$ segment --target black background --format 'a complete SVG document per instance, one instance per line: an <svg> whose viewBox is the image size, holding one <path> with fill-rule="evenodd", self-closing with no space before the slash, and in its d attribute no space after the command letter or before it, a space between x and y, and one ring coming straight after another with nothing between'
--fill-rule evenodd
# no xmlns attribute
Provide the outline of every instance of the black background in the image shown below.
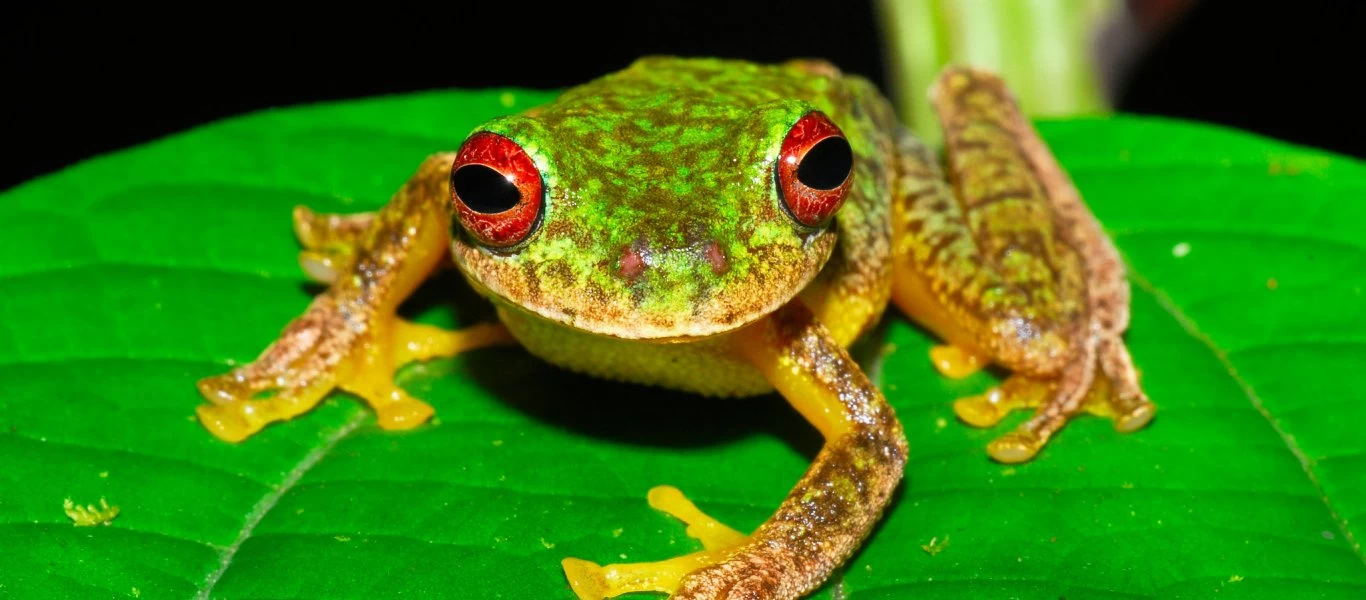
<svg viewBox="0 0 1366 600"><path fill-rule="evenodd" d="M882 43L871 5L856 2L668 3L635 2L589 10L583 3L537 4L483 0L473 3L391 4L348 13L336 3L308 12L279 6L248 9L209 3L135 9L108 6L7 9L2 35L6 159L0 169L0 190L93 155L125 147L209 121L265 107L446 87L516 86L561 88L621 67L640 54L722 55L768 61L804 56L822 56L885 87ZM1118 102L1118 110L1179 116L1235 126L1366 158L1366 94L1360 80L1366 76L1366 1L1262 1L1225 0L1198 5L1140 61Z"/></svg>

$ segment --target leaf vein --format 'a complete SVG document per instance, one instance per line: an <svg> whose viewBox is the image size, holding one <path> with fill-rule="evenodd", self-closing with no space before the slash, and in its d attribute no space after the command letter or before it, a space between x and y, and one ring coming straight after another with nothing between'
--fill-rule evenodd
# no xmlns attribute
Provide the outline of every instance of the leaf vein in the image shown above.
<svg viewBox="0 0 1366 600"><path fill-rule="evenodd" d="M201 599L208 599L214 588L231 565L233 559L243 543L251 536L255 528L276 505L280 499L294 487L303 476L319 462L344 438L354 431L365 420L366 412L358 411L355 415L329 436L323 440L321 444L303 458L285 477L277 487L262 497L245 519L244 524L235 539L220 555L220 566L206 578L202 591L197 597Z"/></svg>
<svg viewBox="0 0 1366 600"><path fill-rule="evenodd" d="M1152 282L1131 270L1131 277L1146 292L1195 339L1207 347L1222 366L1243 391L1255 410L1263 416L1299 462L1304 472L1318 493L1328 511L1349 544L1362 562L1366 564L1366 557L1347 522L1336 509L1313 468L1311 460L1298 445L1293 436L1283 429L1264 404L1254 389L1238 372L1229 359L1227 353L1221 349L1168 297L1154 286Z"/></svg>
<svg viewBox="0 0 1366 600"><path fill-rule="evenodd" d="M1117 238L1185 236L1197 236L1209 238L1221 238L1244 239L1255 241L1268 241L1285 242L1298 247L1313 246L1320 246L1345 249L1355 254L1366 252L1366 247L1348 240L1327 238L1322 236L1316 237L1308 233L1275 232L1266 230L1225 228L1221 229L1206 229L1191 227L1168 228L1157 224L1153 229L1132 227L1108 230L1111 236Z"/></svg>

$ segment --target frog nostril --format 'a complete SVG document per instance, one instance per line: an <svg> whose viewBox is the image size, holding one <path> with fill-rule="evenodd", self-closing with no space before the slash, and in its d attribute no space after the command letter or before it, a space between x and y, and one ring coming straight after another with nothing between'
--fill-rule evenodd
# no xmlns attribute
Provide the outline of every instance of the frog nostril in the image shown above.
<svg viewBox="0 0 1366 600"><path fill-rule="evenodd" d="M646 255L649 249L647 240L639 239L624 249L618 263L619 272L628 280L633 281L643 273L647 265L646 260Z"/></svg>
<svg viewBox="0 0 1366 600"><path fill-rule="evenodd" d="M711 240L705 246L704 254L707 261L710 265L714 274L719 275L724 273L728 270L729 266L726 256L717 241Z"/></svg>
<svg viewBox="0 0 1366 600"><path fill-rule="evenodd" d="M615 265L618 274L629 282L634 283L644 275L647 269L657 267L673 273L676 268L688 269L692 268L703 269L709 268L715 275L721 276L731 268L725 251L717 240L711 239L700 243L694 241L676 246L665 244L654 244L643 236L622 248ZM683 272L677 272L676 275L682 276Z"/></svg>

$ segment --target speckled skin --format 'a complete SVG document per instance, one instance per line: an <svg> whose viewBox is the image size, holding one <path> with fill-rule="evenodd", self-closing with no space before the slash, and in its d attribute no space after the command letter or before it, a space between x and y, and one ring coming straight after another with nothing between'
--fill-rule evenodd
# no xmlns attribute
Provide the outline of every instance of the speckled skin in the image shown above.
<svg viewBox="0 0 1366 600"><path fill-rule="evenodd" d="M1141 427L1153 414L1119 336L1127 325L1127 290L1118 256L997 78L969 69L948 69L932 92L947 135L948 178L932 154L896 122L890 104L866 81L814 60L760 66L738 61L652 57L567 92L547 106L490 121L469 133L493 132L515 140L535 163L544 187L544 210L528 238L510 247L486 247L473 240L452 217L451 152L429 157L388 205L374 214L342 216L295 211L304 271L330 287L253 363L199 383L212 405L199 407L201 422L220 438L238 442L274 421L301 415L335 387L354 392L376 407L381 427L414 428L429 418L432 409L393 385L393 371L407 362L511 342L559 366L593 375L719 396L780 392L827 440L807 473L768 521L749 535L701 536L706 550L660 563L604 566L566 558L565 575L580 598L601 598L631 591L666 591L681 599L794 599L818 587L853 553L877 521L901 478L909 447L894 412L844 349L879 319L890 301L965 355L1017 371L1002 389L955 405L966 422L986 426L1015 406L1038 406L1034 419L992 445L997 460L1028 460L1062 424L1083 410L1112 416L1123 431ZM783 207L774 176L779 147L794 122L813 109L837 123L853 150L853 185L832 223L813 228L799 224ZM452 333L405 322L395 315L399 303L448 258L469 282L496 305L500 321ZM676 505L665 512L697 515Z"/></svg>
<svg viewBox="0 0 1366 600"><path fill-rule="evenodd" d="M491 251L457 232L452 249L457 265L477 283L512 306L566 326L616 338L652 340L701 337L727 331L761 318L799 293L825 265L839 238L848 257L838 265L874 263L857 284L886 290L890 273L885 256L890 230L886 192L891 174L887 146L895 121L885 103L864 80L816 76L801 62L775 68L734 61L677 62L663 57L643 59L621 71L572 89L531 116L517 115L496 119L477 128L505 135L526 147L539 167L548 192L540 230L512 251ZM772 170L784 135L800 116L814 107L842 125L856 156L855 184L836 227L816 230L797 226L779 203ZM644 267L625 268L625 261L643 261Z"/></svg>
<svg viewBox="0 0 1366 600"><path fill-rule="evenodd" d="M774 66L716 60L679 63L667 58L646 58L627 69L574 89L534 115L501 118L477 129L504 134L532 149L547 182L547 210L539 231L514 251L491 250L474 243L457 228L452 242L454 261L474 287L494 300L502 321L525 348L552 363L600 377L657 385L714 396L744 396L773 391L771 385L719 335L762 318L797 295L824 314L826 325L843 346L853 341L880 317L891 293L890 205L885 201L894 173L889 146L897 124L889 104L864 80L844 77L826 65L803 62ZM816 230L798 226L782 207L771 175L778 147L791 123L813 107L839 123L855 154L854 183L834 225ZM639 273L622 272L622 258L636 252L647 257ZM718 246L724 270L707 247ZM663 79L669 81L668 94L658 93Z"/></svg>

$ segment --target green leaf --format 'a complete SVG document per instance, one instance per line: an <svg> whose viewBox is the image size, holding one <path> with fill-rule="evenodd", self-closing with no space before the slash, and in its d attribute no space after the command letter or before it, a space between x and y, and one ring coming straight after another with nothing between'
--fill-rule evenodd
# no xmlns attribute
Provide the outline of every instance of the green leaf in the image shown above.
<svg viewBox="0 0 1366 600"><path fill-rule="evenodd" d="M724 402L588 379L549 367L516 348L489 349L408 368L402 385L435 405L439 421L411 432L384 432L358 400L338 393L314 411L234 446L214 439L194 420L195 381L255 357L316 292L299 271L288 213L300 202L326 212L378 208L428 153L453 147L477 121L550 98L549 92L511 90L434 93L265 112L224 122L84 163L3 193L0 203L0 597L270 598L330 597L572 598L558 565L566 555L602 562L661 559L698 548L678 523L646 506L645 491L660 483L676 484L708 511L742 529L762 523L804 471L820 440L777 396ZM1365 362L1366 164L1220 129L1159 120L1117 117L1041 124L1043 132L1132 266L1134 293L1130 346L1159 413L1149 428L1123 436L1096 417L1071 423L1032 463L1007 468L986 458L984 444L1022 417L986 432L956 422L951 401L991 385L989 374L953 382L937 376L926 358L932 340L892 310L883 329L859 348L905 422L913 450L902 492L867 546L819 597L878 598L1081 597L1361 598L1366 595L1366 569L1360 543L1366 536L1366 394L1353 375ZM443 301L458 281L447 275L424 288L410 312L428 322L456 326L488 315ZM67 498L82 506L106 500L121 511L107 526L75 527L62 508Z"/></svg>

